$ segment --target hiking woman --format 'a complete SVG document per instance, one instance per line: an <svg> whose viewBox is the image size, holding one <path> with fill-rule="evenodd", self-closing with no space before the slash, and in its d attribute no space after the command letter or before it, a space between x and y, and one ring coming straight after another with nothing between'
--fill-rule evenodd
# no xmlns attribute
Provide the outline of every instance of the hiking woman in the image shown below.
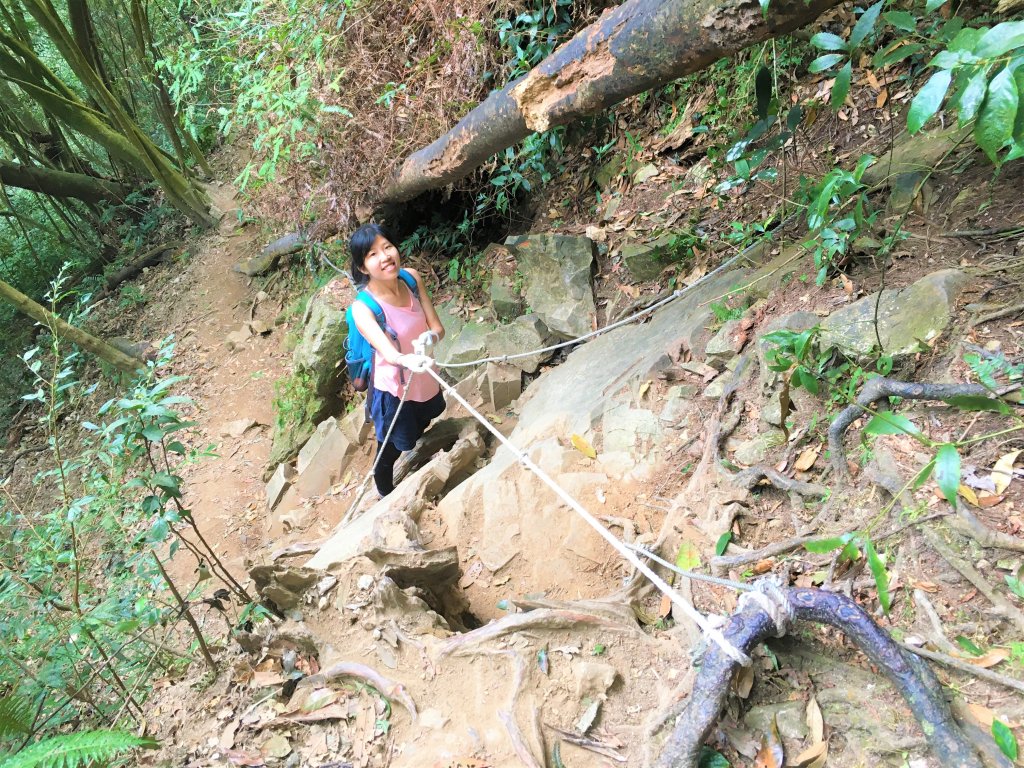
<svg viewBox="0 0 1024 768"><path fill-rule="evenodd" d="M441 340L445 332L418 273L411 269L403 271L415 279L416 291L412 291L401 274L401 257L391 235L379 225L371 223L358 228L350 239L351 273L358 287L369 292L383 310L388 331L394 334L394 339L381 327L369 306L359 301L354 303L352 313L358 330L375 350L369 408L378 443L378 460L374 474L375 485L382 498L394 489L393 469L400 453L412 449L431 421L443 412L445 404L438 382L424 371L433 364L429 357L414 353L414 343L429 346ZM393 421L395 422L385 445L384 440ZM403 393L406 400L398 413Z"/></svg>

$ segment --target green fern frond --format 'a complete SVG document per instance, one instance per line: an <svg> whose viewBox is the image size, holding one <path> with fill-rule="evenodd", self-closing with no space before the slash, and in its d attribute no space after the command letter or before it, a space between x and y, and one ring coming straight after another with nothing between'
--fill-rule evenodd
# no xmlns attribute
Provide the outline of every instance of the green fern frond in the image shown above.
<svg viewBox="0 0 1024 768"><path fill-rule="evenodd" d="M32 705L31 701L15 696L0 697L0 740L16 736L22 736L30 733L32 718Z"/></svg>
<svg viewBox="0 0 1024 768"><path fill-rule="evenodd" d="M0 759L0 768L76 768L94 761L106 760L121 752L140 747L153 748L157 743L151 739L138 737L124 731L90 731L52 737L33 744L6 759Z"/></svg>

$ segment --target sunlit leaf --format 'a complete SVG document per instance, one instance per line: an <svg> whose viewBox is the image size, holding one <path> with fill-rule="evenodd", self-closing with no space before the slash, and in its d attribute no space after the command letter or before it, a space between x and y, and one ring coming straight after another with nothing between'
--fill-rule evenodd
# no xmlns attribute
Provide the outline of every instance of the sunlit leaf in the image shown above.
<svg viewBox="0 0 1024 768"><path fill-rule="evenodd" d="M1000 495L1004 493L1012 481L1014 464L1022 451L1018 450L1007 453L999 458L993 468L991 475L991 479L995 487L995 494Z"/></svg>
<svg viewBox="0 0 1024 768"><path fill-rule="evenodd" d="M1018 744L1015 736L1006 724L996 718L992 724L992 734L996 744L1004 755L1012 761L1016 761L1018 757Z"/></svg>
<svg viewBox="0 0 1024 768"><path fill-rule="evenodd" d="M1014 21L999 23L983 34L974 49L973 53L980 58L993 58L1001 56L1009 51L1024 45L1024 21Z"/></svg>
<svg viewBox="0 0 1024 768"><path fill-rule="evenodd" d="M836 64L846 58L846 54L830 53L821 56L812 61L808 68L810 73L819 73L829 69Z"/></svg>
<svg viewBox="0 0 1024 768"><path fill-rule="evenodd" d="M998 163L998 152L1012 138L1019 101L1016 83L1012 73L1004 67L989 83L988 92L975 125L975 140L992 162Z"/></svg>
<svg viewBox="0 0 1024 768"><path fill-rule="evenodd" d="M945 443L939 447L935 459L935 478L946 499L955 507L961 476L961 458L955 444Z"/></svg>
<svg viewBox="0 0 1024 768"><path fill-rule="evenodd" d="M988 83L987 71L979 70L969 81L958 101L959 115L959 122L962 126L974 118L984 100Z"/></svg>
<svg viewBox="0 0 1024 768"><path fill-rule="evenodd" d="M874 579L878 593L879 602L884 613L888 614L891 604L891 598L889 590L889 580L885 565L881 558L876 551L870 540L864 542L864 549L869 568Z"/></svg>
<svg viewBox="0 0 1024 768"><path fill-rule="evenodd" d="M989 411L1004 414L1009 414L1011 410L1009 406L1001 400L981 395L965 395L946 398L943 401L965 411Z"/></svg>
<svg viewBox="0 0 1024 768"><path fill-rule="evenodd" d="M596 459L597 455L595 450L587 440L578 434L573 434L571 437L571 443L575 448L589 458Z"/></svg>
<svg viewBox="0 0 1024 768"><path fill-rule="evenodd" d="M907 434L913 436L920 436L920 431L906 416L890 413L877 413L863 429L864 434L875 435L888 435Z"/></svg>
<svg viewBox="0 0 1024 768"><path fill-rule="evenodd" d="M952 73L946 69L933 74L914 98L909 109L907 123L909 131L913 134L920 130L927 121L937 112L943 101L952 79Z"/></svg>
<svg viewBox="0 0 1024 768"><path fill-rule="evenodd" d="M833 110L838 110L844 102L849 91L852 74L852 63L848 60L837 75L831 91L831 98L830 103Z"/></svg>
<svg viewBox="0 0 1024 768"><path fill-rule="evenodd" d="M677 567L684 570L694 570L700 567L701 561L699 553L696 546L692 541L684 540L681 545L675 561Z"/></svg>
<svg viewBox="0 0 1024 768"><path fill-rule="evenodd" d="M849 41L850 47L857 47L862 43L875 26L879 15L884 4L884 0L881 0L868 8L862 15L852 30Z"/></svg>
<svg viewBox="0 0 1024 768"><path fill-rule="evenodd" d="M810 41L811 45L822 50L837 51L845 51L849 50L849 46L844 39L834 34L821 32L814 35Z"/></svg>

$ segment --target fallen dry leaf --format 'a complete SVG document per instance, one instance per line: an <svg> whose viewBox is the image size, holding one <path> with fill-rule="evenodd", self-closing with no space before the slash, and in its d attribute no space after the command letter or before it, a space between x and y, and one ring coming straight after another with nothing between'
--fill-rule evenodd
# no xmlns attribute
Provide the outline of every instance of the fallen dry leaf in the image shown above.
<svg viewBox="0 0 1024 768"><path fill-rule="evenodd" d="M977 494L971 488L964 484L960 484L958 490L959 494L971 505L977 507L979 506L979 502Z"/></svg>
<svg viewBox="0 0 1024 768"><path fill-rule="evenodd" d="M667 617L671 611L672 605L671 600L668 595L663 594L661 598L659 609L659 617L663 619Z"/></svg>
<svg viewBox="0 0 1024 768"><path fill-rule="evenodd" d="M572 434L571 439L572 445L579 451L589 458L596 459L597 455L595 450L587 440L578 434Z"/></svg>
<svg viewBox="0 0 1024 768"><path fill-rule="evenodd" d="M983 492L977 495L978 506L982 508L987 508L995 506L1002 502L1004 500L1004 496L1000 495L994 495Z"/></svg>
<svg viewBox="0 0 1024 768"><path fill-rule="evenodd" d="M929 581L913 581L913 588L920 589L925 592L934 594L938 592L938 585Z"/></svg>
<svg viewBox="0 0 1024 768"><path fill-rule="evenodd" d="M736 673L735 682L736 693L742 699L748 698L754 682L754 673L752 667L740 667Z"/></svg>
<svg viewBox="0 0 1024 768"><path fill-rule="evenodd" d="M822 768L825 764L828 754L828 746L827 742L822 741L811 746L799 754L792 765L798 768Z"/></svg>
<svg viewBox="0 0 1024 768"><path fill-rule="evenodd" d="M824 726L822 713L816 699L812 696L808 702L806 710L806 721L812 742L816 744L824 741Z"/></svg>
<svg viewBox="0 0 1024 768"><path fill-rule="evenodd" d="M752 570L755 575L761 575L772 570L774 563L773 559L764 559L755 564Z"/></svg>
<svg viewBox="0 0 1024 768"><path fill-rule="evenodd" d="M1009 658L1010 654L1010 650L1003 648L993 648L981 656L973 657L964 657L964 659L973 665L987 669L996 665Z"/></svg>
<svg viewBox="0 0 1024 768"><path fill-rule="evenodd" d="M222 754L232 765L241 766L262 766L266 764L264 758L261 754L257 754L236 750L224 750Z"/></svg>
<svg viewBox="0 0 1024 768"><path fill-rule="evenodd" d="M641 384L638 393L638 400L642 400L644 396L650 388L652 382L651 380L647 380Z"/></svg>
<svg viewBox="0 0 1024 768"><path fill-rule="evenodd" d="M799 471L807 471L813 466L821 450L821 445L809 447L801 453L794 464L794 468Z"/></svg>
<svg viewBox="0 0 1024 768"><path fill-rule="evenodd" d="M991 477L995 487L996 496L1004 493L1012 481L1014 464L1022 451L1018 450L1006 454L999 458L993 468Z"/></svg>

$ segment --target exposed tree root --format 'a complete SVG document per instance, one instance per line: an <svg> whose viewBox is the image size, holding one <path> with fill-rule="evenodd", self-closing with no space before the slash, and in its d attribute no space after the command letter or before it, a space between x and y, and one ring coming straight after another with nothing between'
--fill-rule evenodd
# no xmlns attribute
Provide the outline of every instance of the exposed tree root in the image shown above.
<svg viewBox="0 0 1024 768"><path fill-rule="evenodd" d="M935 661L945 666L953 668L983 680L1024 693L1024 682L979 666L947 654L932 651L922 648L905 644L906 649L913 653L927 659Z"/></svg>
<svg viewBox="0 0 1024 768"><path fill-rule="evenodd" d="M925 529L924 534L932 548L953 568L966 580L980 592L993 604L996 613L1015 623L1019 631L1024 632L1024 612L1011 603L998 592L993 587L972 565L956 555L940 537L937 532Z"/></svg>
<svg viewBox="0 0 1024 768"><path fill-rule="evenodd" d="M605 616L579 611L559 609L539 609L524 613L514 614L488 624L478 629L450 637L440 648L439 659L451 655L462 655L475 652L476 648L484 643L498 639L510 634L527 630L554 630L577 629L583 626L601 627L608 630L640 633L635 624L630 626Z"/></svg>
<svg viewBox="0 0 1024 768"><path fill-rule="evenodd" d="M390 700L396 700L408 710L414 722L419 716L414 702L403 685L387 678L366 665L353 662L340 662L316 674L303 679L300 684L302 687L322 685L334 679L341 677L352 677L368 683Z"/></svg>
<svg viewBox="0 0 1024 768"><path fill-rule="evenodd" d="M816 483L811 483L789 478L774 469L760 466L754 466L736 473L731 478L732 484L750 491L763 480L768 480L771 485L787 493L796 494L803 497L823 497L828 495L830 491L827 487Z"/></svg>
<svg viewBox="0 0 1024 768"><path fill-rule="evenodd" d="M941 693L941 686L925 662L903 649L854 602L842 595L813 589L787 589L773 587L760 594L745 596L723 632L729 641L748 652L766 638L785 634L791 619L827 624L843 631L869 658L900 692L920 724L930 748L941 765L983 768L983 762L955 720ZM721 714L737 663L723 654L717 646L709 645L686 707L665 745L657 762L658 768L697 768L702 745Z"/></svg>
<svg viewBox="0 0 1024 768"><path fill-rule="evenodd" d="M889 397L897 396L905 399L928 400L944 400L951 397L970 396L990 397L991 391L982 385L968 384L947 384L904 382L882 377L877 377L867 382L853 404L844 409L833 421L828 431L828 439L832 466L837 478L849 478L843 439L846 431L853 422L874 407L886 405Z"/></svg>
<svg viewBox="0 0 1024 768"><path fill-rule="evenodd" d="M1024 540L1019 538L990 528L983 523L963 504L958 504L956 516L950 518L951 523L956 530L976 541L980 546L988 548L999 548L1019 552L1024 552Z"/></svg>

